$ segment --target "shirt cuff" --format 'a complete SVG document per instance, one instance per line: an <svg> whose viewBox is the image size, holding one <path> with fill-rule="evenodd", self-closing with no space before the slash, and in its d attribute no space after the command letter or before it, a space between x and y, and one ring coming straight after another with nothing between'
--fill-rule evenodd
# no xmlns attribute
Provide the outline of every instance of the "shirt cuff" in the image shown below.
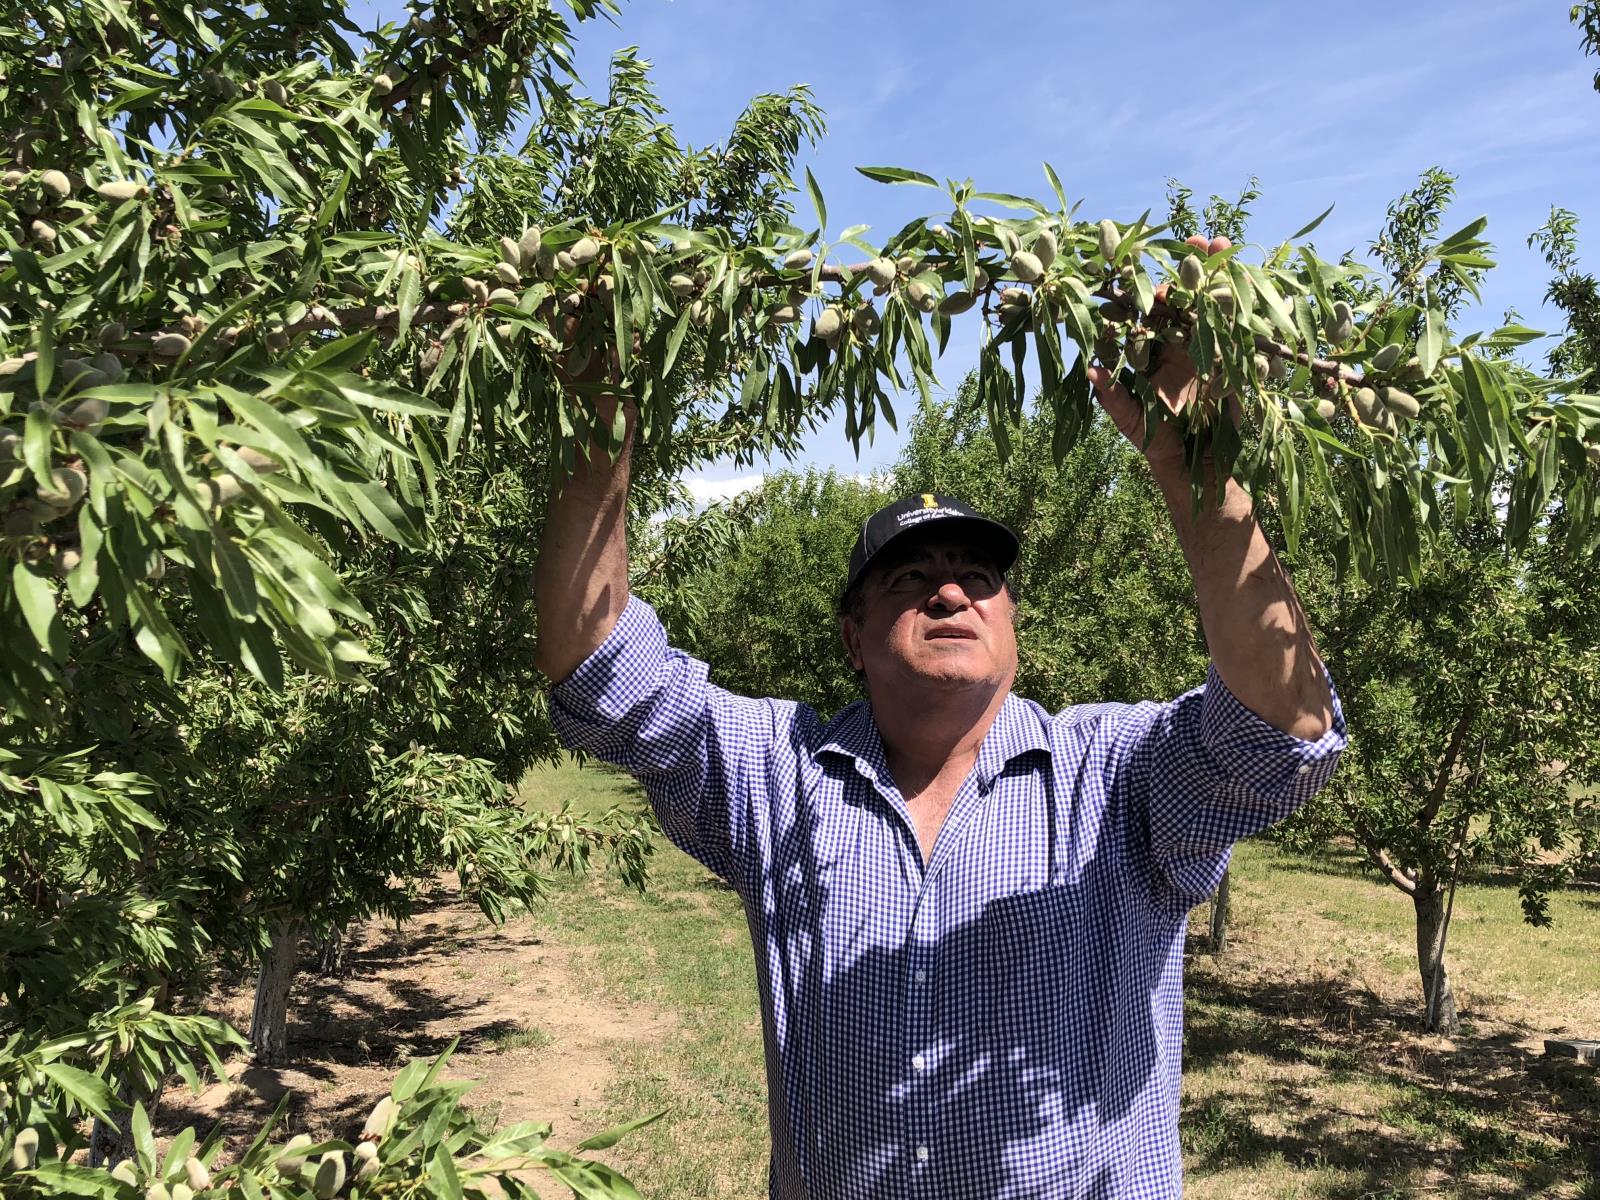
<svg viewBox="0 0 1600 1200"><path fill-rule="evenodd" d="M616 722L655 693L668 650L667 636L652 606L630 594L626 607L602 644L569 675L551 689L551 717L558 733L569 747L580 743L585 727Z"/></svg>
<svg viewBox="0 0 1600 1200"><path fill-rule="evenodd" d="M1331 699L1332 721L1328 730L1316 740L1306 740L1272 726L1244 704L1230 690L1212 664L1205 683L1201 719L1201 741L1229 777L1266 798L1286 798L1302 804L1321 790L1333 773L1347 741L1345 721L1339 697L1325 666L1322 671Z"/></svg>

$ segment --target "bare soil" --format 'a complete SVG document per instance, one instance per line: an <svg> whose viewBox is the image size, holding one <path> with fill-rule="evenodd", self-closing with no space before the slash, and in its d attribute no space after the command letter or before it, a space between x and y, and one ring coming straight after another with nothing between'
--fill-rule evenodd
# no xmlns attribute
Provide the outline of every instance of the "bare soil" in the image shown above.
<svg viewBox="0 0 1600 1200"><path fill-rule="evenodd" d="M241 1059L229 1064L230 1079L195 1095L180 1085L164 1094L159 1117L161 1132L171 1133L193 1123L201 1135L220 1122L231 1151L242 1148L286 1093L290 1098L279 1137L305 1131L315 1137L352 1135L400 1068L416 1057L432 1057L457 1041L446 1075L480 1081L465 1102L492 1126L539 1119L553 1124L552 1145L569 1146L605 1127L601 1101L614 1076L617 1051L633 1043L658 1041L672 1032L674 1021L660 1013L622 1006L582 985L576 957L584 952L546 943L536 918L525 917L497 927L455 892L452 877L443 877L412 918L398 928L377 919L350 931L344 977L319 977L314 946L305 942L288 1018L293 1062L274 1069ZM253 980L243 980L214 996L209 1010L239 1028L248 1027Z"/></svg>

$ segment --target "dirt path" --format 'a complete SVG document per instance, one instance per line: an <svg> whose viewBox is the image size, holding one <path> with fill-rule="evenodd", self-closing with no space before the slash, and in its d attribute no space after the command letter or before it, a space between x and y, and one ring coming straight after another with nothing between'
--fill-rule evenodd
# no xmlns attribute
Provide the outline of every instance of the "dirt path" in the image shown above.
<svg viewBox="0 0 1600 1200"><path fill-rule="evenodd" d="M614 1074L614 1055L630 1043L660 1040L675 1024L663 1014L622 1008L582 987L574 949L547 944L534 917L496 927L443 883L401 928L375 921L351 933L345 978L320 978L308 943L290 1005L289 1032L296 1060L280 1069L230 1063L231 1082L214 1085L197 1097L180 1087L164 1096L160 1124L169 1131L194 1122L202 1133L219 1120L235 1144L248 1137L286 1092L291 1096L285 1127L292 1132L349 1136L408 1059L434 1055L459 1038L448 1074L481 1081L466 1101L493 1125L541 1119L554 1124L552 1144L567 1147L602 1128L597 1111ZM219 994L213 1011L241 1029L248 1025L251 997L247 984Z"/></svg>

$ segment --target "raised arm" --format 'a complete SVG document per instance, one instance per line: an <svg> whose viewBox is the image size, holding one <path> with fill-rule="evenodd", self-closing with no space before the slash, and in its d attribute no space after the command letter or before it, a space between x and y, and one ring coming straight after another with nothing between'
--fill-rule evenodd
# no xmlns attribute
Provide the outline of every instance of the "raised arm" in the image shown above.
<svg viewBox="0 0 1600 1200"><path fill-rule="evenodd" d="M1208 502L1194 514L1188 472L1175 426L1166 423L1145 447L1142 408L1103 368L1093 367L1089 372L1102 406L1134 445L1141 447L1166 500L1195 585L1198 606L1213 666L1232 695L1271 726L1305 740L1321 738L1333 722L1332 696L1297 594L1257 522L1250 497L1230 479L1221 506ZM1161 367L1152 379L1158 391L1173 407L1196 402L1195 371L1186 356L1175 355L1173 364Z"/></svg>
<svg viewBox="0 0 1600 1200"><path fill-rule="evenodd" d="M552 486L535 575L535 596L538 633L537 665L555 682L564 680L603 643L627 605L629 592L626 523L630 452L634 415L629 404L627 434L622 452L614 463L604 449L591 447L570 478L564 478L558 464L552 470ZM602 423L612 419L618 400L611 398L596 402Z"/></svg>

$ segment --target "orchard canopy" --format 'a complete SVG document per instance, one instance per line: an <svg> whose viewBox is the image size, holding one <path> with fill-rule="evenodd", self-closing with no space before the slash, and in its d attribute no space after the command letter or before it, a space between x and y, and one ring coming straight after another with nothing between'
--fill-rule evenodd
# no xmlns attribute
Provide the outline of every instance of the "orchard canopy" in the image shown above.
<svg viewBox="0 0 1600 1200"><path fill-rule="evenodd" d="M354 43L341 8L305 5L217 13L99 0L10 17L4 100L12 161L0 189L3 507L10 584L0 595L5 705L22 711L59 682L77 626L91 610L124 625L170 674L189 653L167 609L192 604L210 651L270 682L285 652L304 667L352 678L362 658L344 627L364 616L318 550L329 529L414 538L437 464L473 440L576 446L592 436L590 394L615 388L637 398L645 441L663 446L693 404L778 440L841 404L853 437L892 417L895 392L934 384L935 355L952 337L980 339L980 390L999 437L1024 404L1023 369L1030 360L1065 454L1094 415L1084 363L1122 370L1155 416L1178 423L1260 493L1276 496L1289 537L1308 504L1337 512L1357 569L1407 571L1439 521L1509 504L1517 534L1557 495L1577 539L1596 540L1600 399L1570 394L1500 354L1534 333L1517 327L1452 339L1429 289L1319 258L1309 244L1192 247L1133 213L1086 221L1050 167L1048 200L948 187L907 168L863 168L886 183L927 186L940 211L875 242L859 224L834 231L821 193L808 186L816 225L722 223L714 206L666 208L632 220L538 222L574 183L473 153L535 105L560 137L569 33L555 5L529 1L443 8ZM1238 425L1207 400L1162 412L1145 372L1172 354L1188 355L1211 393L1242 398ZM1431 248L1435 279L1468 280L1488 263L1479 220ZM449 223L452 181L491 191L457 202L475 233Z"/></svg>
<svg viewBox="0 0 1600 1200"><path fill-rule="evenodd" d="M928 395L951 339L978 345L977 401L1003 456L1033 388L1063 461L1097 421L1086 366L1118 372L1154 421L1177 422L1189 448L1199 504L1212 462L1248 486L1293 543L1314 511L1348 573L1416 577L1430 539L1486 515L1514 544L1553 530L1585 554L1600 544L1600 398L1519 364L1512 352L1538 334L1519 325L1462 335L1448 318L1491 266L1482 219L1420 249L1395 276L1318 255L1308 226L1270 245L1178 237L1147 213L1083 213L1068 170L1044 167L1040 198L1000 194L899 167L862 167L884 185L927 188L929 215L886 235L834 212L793 159L822 123L805 89L755 99L717 148L679 146L634 57L618 56L604 104L577 95L570 63L573 22L616 11L610 0L449 0L366 32L326 0L188 7L162 0L51 0L0 15L0 729L0 832L24 850L0 855L0 883L40 916L0 926L0 1086L5 1122L71 1144L82 1115L131 1121L144 1179L153 1153L137 1097L174 1069L191 1077L230 1037L215 1021L165 1014L176 957L210 954L215 931L165 914L261 898L237 834L181 852L162 837L185 822L153 813L164 796L199 822L224 810L205 790L230 776L207 761L191 697L309 688L318 702L246 727L249 738L289 738L306 711L407 745L398 715L357 711L395 662L451 690L449 671L414 653L427 606L397 606L375 546L487 563L504 548L470 521L497 511L525 544L538 498L494 490L496 463L539 477L595 440L618 447L622 421L596 429L597 396L630 396L659 481L695 453L785 450L835 412L859 444L907 393ZM427 1146L542 1154L537 1131L478 1138L434 1071L403 1076L394 1093ZM463 778L442 748L425 771L393 754L391 798ZM543 1164L603 1196L632 1194L602 1167L550 1156ZM1200 383L1177 399L1156 385L1187 360ZM508 848L574 839L517 827ZM106 750L109 712L138 760ZM432 864L430 833L403 860L418 872ZM477 815L505 780L483 769ZM439 649L493 659L501 646ZM506 620L532 628L525 597ZM367 862L381 893L392 868Z"/></svg>

